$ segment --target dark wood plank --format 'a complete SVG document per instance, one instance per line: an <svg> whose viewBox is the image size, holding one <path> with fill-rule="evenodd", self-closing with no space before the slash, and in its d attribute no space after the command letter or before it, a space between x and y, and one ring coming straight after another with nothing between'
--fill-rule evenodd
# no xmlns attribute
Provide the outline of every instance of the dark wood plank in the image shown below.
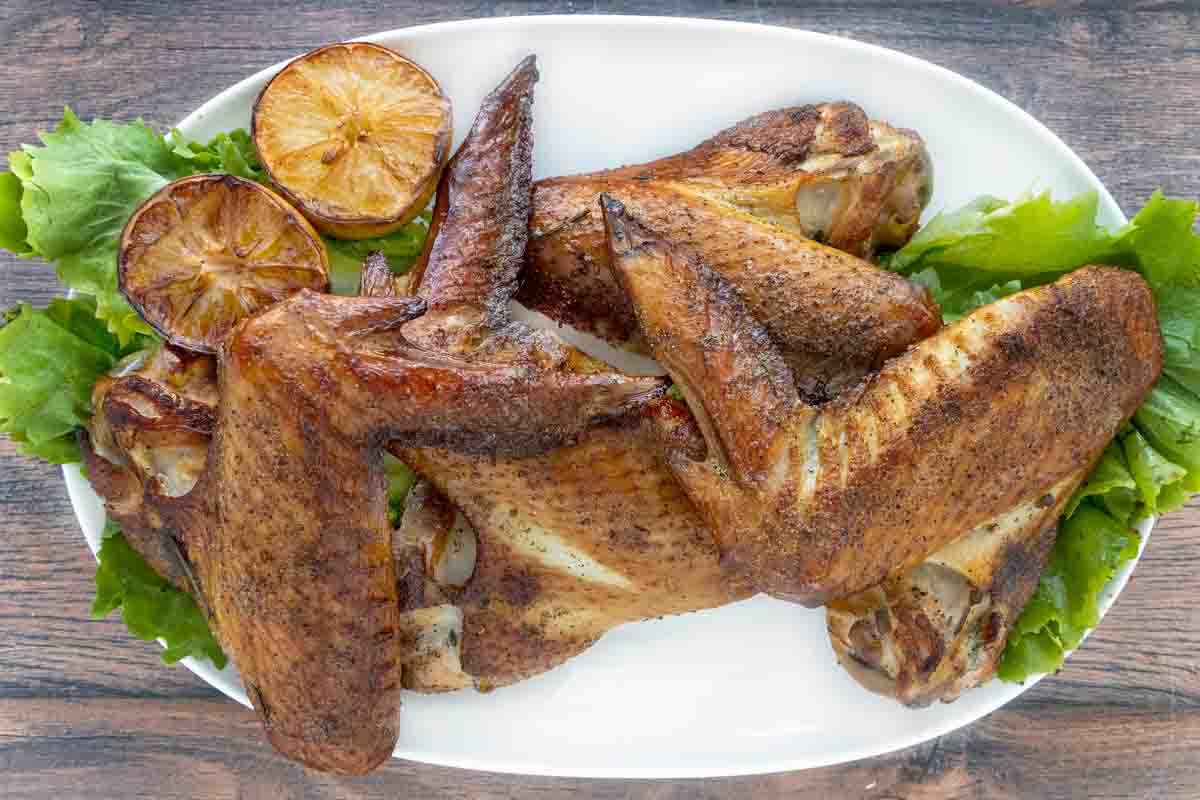
<svg viewBox="0 0 1200 800"><path fill-rule="evenodd" d="M0 700L0 764L3 768L7 798L98 797L97 787L120 787L121 798L228 798L285 796L343 798L423 797L478 798L579 795L595 798L704 798L785 796L798 797L929 798L1062 798L1193 797L1200 778L1200 761L1173 747L1174 742L1200 739L1200 715L1170 717L1120 710L1098 713L1073 705L1031 708L1021 703L940 740L892 755L835 767L759 777L664 781L582 780L507 776L391 760L370 776L354 779L315 774L278 757L265 742L251 713L227 703L198 700L114 700L95 698L69 700L43 699Z"/></svg>
<svg viewBox="0 0 1200 800"><path fill-rule="evenodd" d="M56 469L16 456L11 443L0 439L0 793L11 798L126 797L558 797L569 793L599 798L836 797L912 798L1051 797L1196 797L1200 792L1200 668L1192 654L1200 648L1200 615L1193 613L1194 564L1200 563L1200 503L1162 521L1127 591L1101 627L1064 670L991 717L941 740L878 759L803 773L706 781L586 781L513 777L394 762L364 780L315 776L273 755L251 714L221 697L181 667L163 667L156 646L132 640L117 620L88 621L93 562L85 549ZM126 0L121 2L11 0L0 6L0 92L7 112L0 118L0 145L10 150L55 123L64 102L87 116L142 117L168 125L220 89L269 63L329 40L442 19L547 12L673 13L803 27L897 48L961 72L1000 92L1044 121L1087 161L1129 212L1160 186L1173 194L1200 196L1195 108L1200 104L1200 7L1190 3L917 2L865 0L852 4L680 0L674 3L543 0L465 0L436 4L404 0L287 0L278 11L260 2ZM49 268L39 262L1 257L0 308L20 299L42 304L60 291Z"/></svg>

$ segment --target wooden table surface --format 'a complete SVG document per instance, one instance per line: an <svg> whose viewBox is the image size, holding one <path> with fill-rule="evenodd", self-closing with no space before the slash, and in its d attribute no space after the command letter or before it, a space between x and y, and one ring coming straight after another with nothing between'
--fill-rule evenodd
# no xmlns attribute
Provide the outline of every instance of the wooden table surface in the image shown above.
<svg viewBox="0 0 1200 800"><path fill-rule="evenodd" d="M84 546L57 468L16 456L10 441L0 439L0 795L6 798L461 797L763 797L781 795L809 798L1200 797L1200 616L1191 609L1200 554L1200 503L1163 519L1126 591L1101 627L1063 671L984 720L933 742L875 759L838 767L752 778L666 781L598 781L517 777L392 761L364 780L314 775L272 753L252 714L212 690L184 668L161 665L158 647L131 639L118 620L88 621L94 562ZM9 151L55 123L65 102L83 117L135 117L168 125L227 85L271 63L324 43L384 29L462 17L558 12L666 13L754 21L840 34L906 51L971 77L1016 102L1059 134L1096 172L1129 214L1158 186L1175 195L1200 197L1200 6L1187 2L1103 3L880 2L788 4L680 0L671 3L629 2L349 0L57 2L6 0L0 7L0 146ZM22 299L42 304L61 290L44 264L6 259L0 268L0 308Z"/></svg>

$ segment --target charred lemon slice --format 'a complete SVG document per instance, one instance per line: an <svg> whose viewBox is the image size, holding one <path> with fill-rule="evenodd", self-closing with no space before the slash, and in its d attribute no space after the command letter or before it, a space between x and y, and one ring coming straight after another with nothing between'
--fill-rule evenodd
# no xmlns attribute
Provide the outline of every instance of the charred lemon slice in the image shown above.
<svg viewBox="0 0 1200 800"><path fill-rule="evenodd" d="M262 162L275 186L323 232L336 237L355 239L386 235L411 220L427 203L434 191L451 142L451 105L438 83L421 67L383 46L365 43L344 43L326 46L294 60L268 83L255 104L252 123L253 137Z"/></svg>
<svg viewBox="0 0 1200 800"><path fill-rule="evenodd" d="M229 175L201 174L177 180L160 189L131 216L122 233L117 265L120 290L144 319L174 345L196 351L211 352L238 320L303 288L325 291L329 286L327 254L317 233L298 211L271 191L255 183Z"/></svg>

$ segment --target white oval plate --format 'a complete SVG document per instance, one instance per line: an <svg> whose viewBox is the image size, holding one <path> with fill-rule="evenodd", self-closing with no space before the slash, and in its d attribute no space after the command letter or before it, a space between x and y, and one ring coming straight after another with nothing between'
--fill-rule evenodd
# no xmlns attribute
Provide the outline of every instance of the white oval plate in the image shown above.
<svg viewBox="0 0 1200 800"><path fill-rule="evenodd" d="M1093 173L1053 133L1008 101L959 75L897 52L826 35L756 25L682 19L572 16L476 20L391 31L366 38L391 46L431 70L453 100L457 136L465 135L483 97L526 53L537 53L542 76L536 95L535 175L550 176L643 161L686 149L740 119L771 108L836 99L855 100L873 117L918 130L928 143L937 172L931 210L957 206L982 193L1012 197L1031 188L1050 188L1060 197L1097 189L1103 220L1117 225L1126 219ZM1028 688L994 682L948 705L913 711L866 692L836 666L825 633L823 612L760 597L715 610L624 626L608 634L587 652L545 675L485 695L467 691L441 696L405 695L397 757L466 768L545 775L612 777L691 777L764 773L840 763L911 746L968 724L1011 700ZM223 91L179 124L187 136L202 140L220 131L249 125L252 101L280 63ZM102 504L73 466L65 470L70 496L89 544L95 552L103 520ZM235 671L187 659L186 666L228 696L249 705ZM1109 588L1113 597L1128 579L1128 569Z"/></svg>

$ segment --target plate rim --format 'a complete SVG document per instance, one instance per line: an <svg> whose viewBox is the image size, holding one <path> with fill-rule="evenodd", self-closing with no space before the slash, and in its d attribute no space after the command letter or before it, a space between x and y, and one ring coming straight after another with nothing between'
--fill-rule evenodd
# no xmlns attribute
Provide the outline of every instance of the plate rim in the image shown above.
<svg viewBox="0 0 1200 800"><path fill-rule="evenodd" d="M1022 123L1088 179L1098 195L1098 214L1109 216L1123 224L1129 221L1105 185L1076 153L1043 123L1002 95L959 73L909 53L839 35L762 23L683 17L587 14L577 15L550 14L453 20L392 29L346 38L340 41L386 41L401 37L413 41L472 31L514 27L551 28L558 26L638 26L687 32L722 30L741 36L768 36L800 42L816 42L913 68L936 80L950 81ZM1031 676L1024 684L1005 684L1006 689L969 719L952 718L909 736L898 737L883 746L865 745L824 758L811 756L770 760L751 766L683 766L611 768L585 764L541 764L531 761L480 762L465 754L407 749L402 737L392 757L430 764L503 773L559 777L647 779L728 777L767 774L845 764L898 751L945 735L986 717L1036 686L1046 675ZM223 89L182 118L175 126L185 132L254 84L274 74L303 53L299 53L257 71ZM96 495L76 465L64 465L62 470L75 517L94 556L98 548L99 530L90 532L82 508ZM250 704L241 686L233 684L209 662L188 657L180 662L211 687L248 708ZM1139 562L1158 518L1153 517L1140 524L1141 541L1138 553L1106 586L1101 622L1124 589Z"/></svg>

